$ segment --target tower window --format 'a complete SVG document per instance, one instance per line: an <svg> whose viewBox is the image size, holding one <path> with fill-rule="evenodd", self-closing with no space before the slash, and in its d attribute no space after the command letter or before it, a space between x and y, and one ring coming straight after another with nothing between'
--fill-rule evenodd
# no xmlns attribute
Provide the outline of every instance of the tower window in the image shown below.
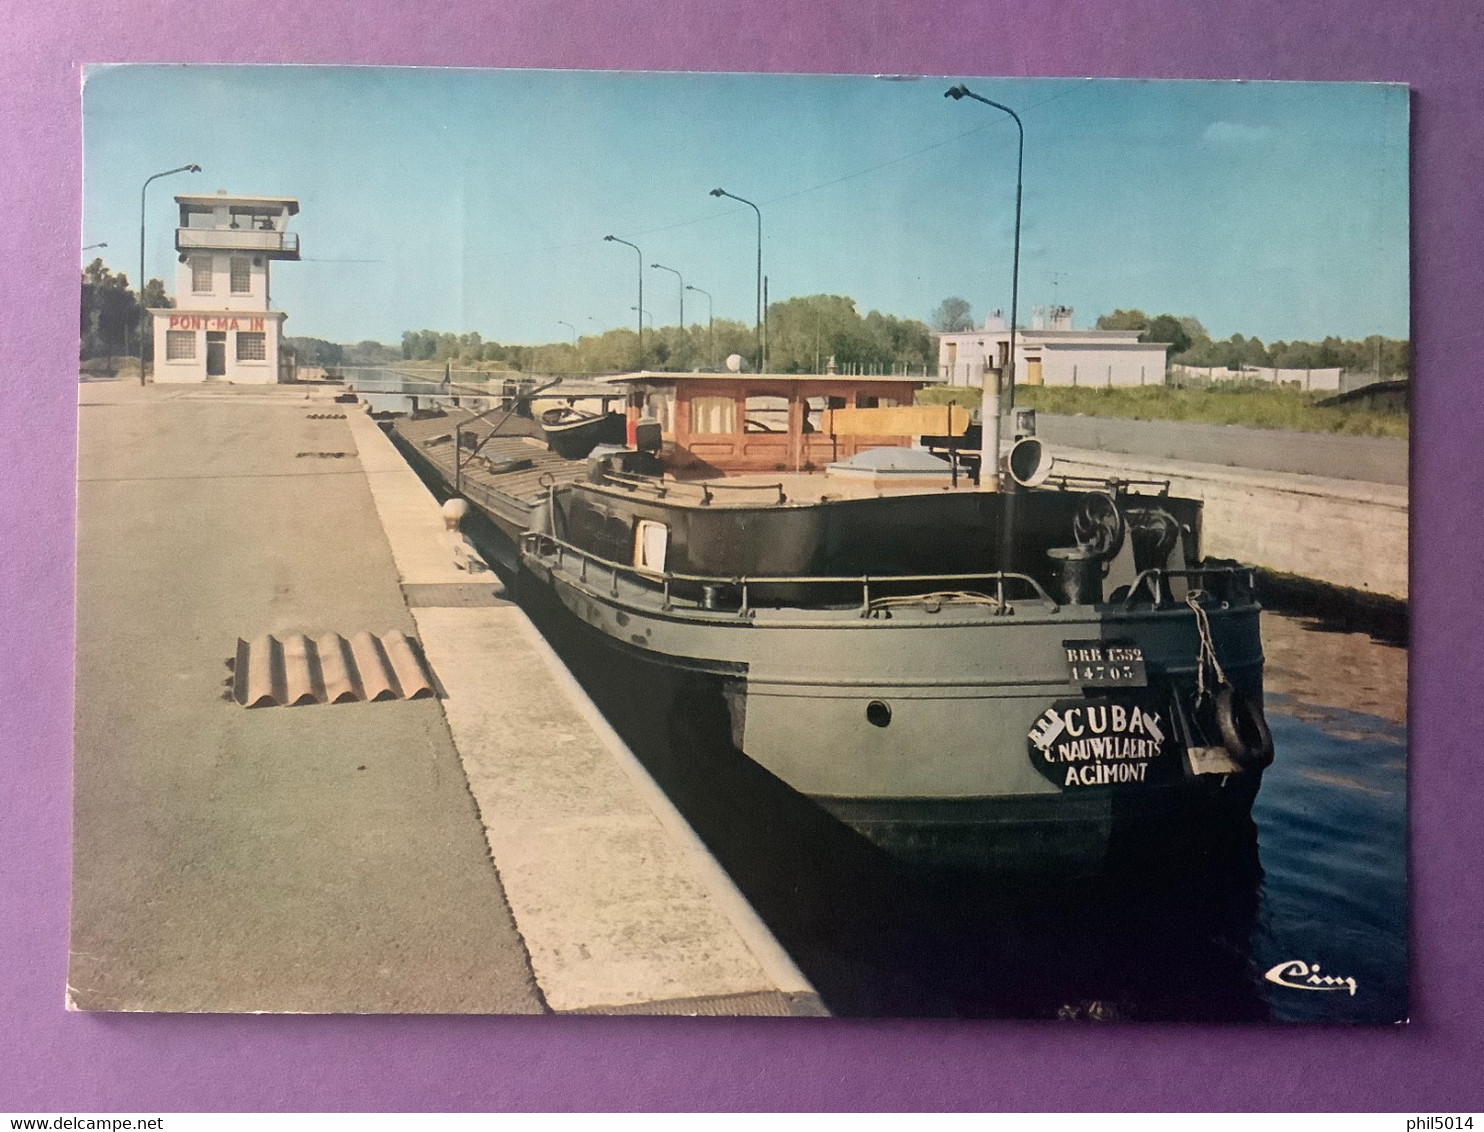
<svg viewBox="0 0 1484 1132"><path fill-rule="evenodd" d="M205 255L191 258L192 292L198 294L210 294L213 290L212 258Z"/></svg>
<svg viewBox="0 0 1484 1132"><path fill-rule="evenodd" d="M239 257L233 256L230 263L230 291L234 294L245 294L251 291L251 267L249 257Z"/></svg>

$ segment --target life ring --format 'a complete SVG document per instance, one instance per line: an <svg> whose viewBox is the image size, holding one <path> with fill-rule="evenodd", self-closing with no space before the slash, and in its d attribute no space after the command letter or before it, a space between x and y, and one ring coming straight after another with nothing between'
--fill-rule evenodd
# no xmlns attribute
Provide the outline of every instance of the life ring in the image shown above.
<svg viewBox="0 0 1484 1132"><path fill-rule="evenodd" d="M1232 685L1224 685L1217 693L1215 703L1215 717L1224 747L1236 762L1253 769L1265 769L1274 760L1274 743L1260 703L1255 695L1239 694Z"/></svg>

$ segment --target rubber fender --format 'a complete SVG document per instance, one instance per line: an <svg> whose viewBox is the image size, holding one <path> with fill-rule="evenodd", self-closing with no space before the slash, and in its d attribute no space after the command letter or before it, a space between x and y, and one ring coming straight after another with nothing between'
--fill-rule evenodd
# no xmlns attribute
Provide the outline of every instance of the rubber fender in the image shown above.
<svg viewBox="0 0 1484 1132"><path fill-rule="evenodd" d="M1235 761L1248 768L1260 770L1270 765L1274 758L1274 742L1259 699L1251 695L1240 693L1232 685L1225 685L1218 691L1215 703L1216 722L1225 748Z"/></svg>

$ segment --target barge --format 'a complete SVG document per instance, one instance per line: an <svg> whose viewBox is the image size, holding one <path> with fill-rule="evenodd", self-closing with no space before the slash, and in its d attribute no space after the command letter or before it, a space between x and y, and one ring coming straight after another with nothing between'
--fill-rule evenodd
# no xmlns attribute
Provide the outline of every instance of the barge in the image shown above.
<svg viewBox="0 0 1484 1132"><path fill-rule="evenodd" d="M934 865L1099 864L1125 842L1168 856L1202 852L1211 835L1250 831L1250 808L1274 749L1262 712L1262 650L1251 568L1200 554L1201 505L1158 482L1089 481L1051 475L1035 438L1020 441L1005 473L985 467L983 485L911 445L922 434L962 434L968 423L962 409L913 406L914 378L639 373L623 376L632 445L598 447L584 460L563 459L535 438L499 435L499 423L471 415L392 423L393 438L426 477L475 505L507 542L502 558L630 662L673 674L723 697L735 749L889 854Z"/></svg>

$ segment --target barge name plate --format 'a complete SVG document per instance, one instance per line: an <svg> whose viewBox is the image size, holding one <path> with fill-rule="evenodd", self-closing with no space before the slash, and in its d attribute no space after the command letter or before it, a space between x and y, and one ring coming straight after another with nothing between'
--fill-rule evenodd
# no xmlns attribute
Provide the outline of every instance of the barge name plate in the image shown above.
<svg viewBox="0 0 1484 1132"><path fill-rule="evenodd" d="M1071 683L1087 688L1116 687L1144 687L1148 685L1142 648L1132 642L1089 640L1068 640L1063 642Z"/></svg>

